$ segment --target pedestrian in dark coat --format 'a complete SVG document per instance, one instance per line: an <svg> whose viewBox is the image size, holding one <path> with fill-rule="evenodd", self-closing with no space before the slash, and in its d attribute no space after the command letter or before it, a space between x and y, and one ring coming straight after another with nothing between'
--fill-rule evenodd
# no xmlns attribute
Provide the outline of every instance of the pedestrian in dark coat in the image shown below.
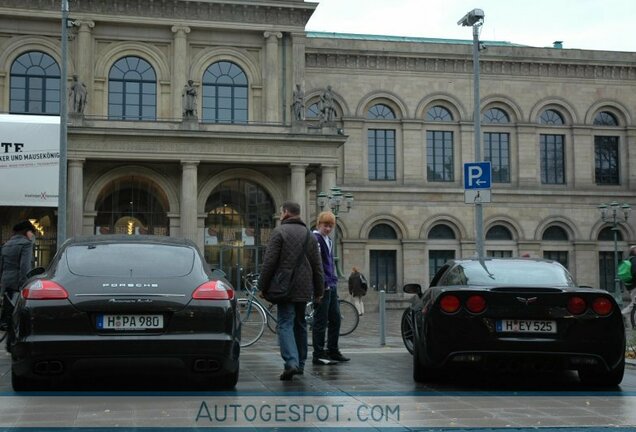
<svg viewBox="0 0 636 432"><path fill-rule="evenodd" d="M32 240L34 239L36 228L28 221L24 221L17 224L13 227L13 235L2 247L0 253L0 296L4 298L5 294L11 298L15 298L20 288L27 279L27 274L33 267L34 257ZM0 326L9 332L6 341L8 352L11 348L10 344L13 338L13 331L11 323L11 318L13 311L13 307L11 302L8 301L3 303L2 314L0 317Z"/></svg>
<svg viewBox="0 0 636 432"><path fill-rule="evenodd" d="M32 239L34 239L36 228L28 221L24 221L17 224L13 227L13 236L2 246L2 250L0 256L0 283L3 289L7 291L18 291L21 286L26 280L26 274L33 268L34 256Z"/></svg>
<svg viewBox="0 0 636 432"><path fill-rule="evenodd" d="M307 353L307 329L305 317L306 303L312 299L318 304L323 296L324 286L322 265L317 242L300 217L300 205L287 200L282 206L280 219L282 224L273 230L268 242L258 283L260 289L266 298L272 278L278 269L293 269L302 253L305 257L295 269L291 284L291 297L289 301L277 304L277 331L281 355L285 363L283 371L280 376L280 380L291 380L294 375L303 375Z"/></svg>
<svg viewBox="0 0 636 432"><path fill-rule="evenodd" d="M353 296L353 302L357 310L359 315L364 315L364 304L361 298L366 295L368 287L367 281L363 274L362 275L356 267L352 267L352 272L349 277L348 282L349 293Z"/></svg>

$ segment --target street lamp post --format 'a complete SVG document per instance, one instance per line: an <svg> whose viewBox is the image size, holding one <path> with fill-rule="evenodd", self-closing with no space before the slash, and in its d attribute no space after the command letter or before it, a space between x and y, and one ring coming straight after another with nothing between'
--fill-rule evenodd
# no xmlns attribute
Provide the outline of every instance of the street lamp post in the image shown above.
<svg viewBox="0 0 636 432"><path fill-rule="evenodd" d="M614 282L613 295L620 306L623 304L621 288L617 270L618 266L618 238L619 224L627 222L631 210L631 206L625 203L621 204L616 201L614 201L609 204L602 204L598 206L601 213L602 222L608 222L612 224L613 239L614 245Z"/></svg>
<svg viewBox="0 0 636 432"><path fill-rule="evenodd" d="M479 30L484 22L485 15L483 10L479 9L473 9L460 19L457 24L463 26L472 26L473 30L473 47L472 51L473 57L473 70L474 106L474 152L475 162L479 162L482 159L480 142L481 138L480 123L481 118L480 113L480 77L479 54L480 49L479 34ZM481 201L475 201L475 241L476 251L479 258L483 260L484 254L483 215L483 209Z"/></svg>
<svg viewBox="0 0 636 432"><path fill-rule="evenodd" d="M321 210L322 210L328 205L336 218L336 222L340 212L349 212L352 208L354 199L353 194L349 193L343 194L340 188L336 186L330 188L329 193L323 192L319 192L317 200ZM334 261L338 277L344 277L340 266L337 244L337 222L333 232L334 257Z"/></svg>

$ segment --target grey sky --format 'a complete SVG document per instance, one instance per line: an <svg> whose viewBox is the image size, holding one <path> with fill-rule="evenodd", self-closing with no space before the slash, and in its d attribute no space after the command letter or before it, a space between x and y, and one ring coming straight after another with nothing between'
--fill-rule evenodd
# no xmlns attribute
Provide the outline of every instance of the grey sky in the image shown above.
<svg viewBox="0 0 636 432"><path fill-rule="evenodd" d="M562 40L564 48L636 52L636 0L527 0L314 0L319 4L306 28L311 31L319 31L458 39L471 40L472 30L457 25L457 21L467 12L475 8L483 9L486 16L480 39L504 41L539 47L552 46L553 41Z"/></svg>

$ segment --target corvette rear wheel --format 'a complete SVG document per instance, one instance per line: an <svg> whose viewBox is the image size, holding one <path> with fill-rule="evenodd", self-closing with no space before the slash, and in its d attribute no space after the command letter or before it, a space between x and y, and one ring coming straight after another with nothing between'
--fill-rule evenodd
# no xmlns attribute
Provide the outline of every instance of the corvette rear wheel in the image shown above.
<svg viewBox="0 0 636 432"><path fill-rule="evenodd" d="M16 375L12 370L11 375L11 381L13 390L17 392L28 391L40 390L44 387L42 381L37 381L24 377Z"/></svg>
<svg viewBox="0 0 636 432"><path fill-rule="evenodd" d="M424 366L421 361L419 352L418 348L414 344L413 357L413 381L420 383L429 382L433 380L433 369L429 367Z"/></svg>
<svg viewBox="0 0 636 432"><path fill-rule="evenodd" d="M622 382L624 374L625 364L625 359L623 358L617 367L608 372L599 372L592 370L579 370L578 374L581 382L586 385L597 386L617 386Z"/></svg>
<svg viewBox="0 0 636 432"><path fill-rule="evenodd" d="M414 344L413 340L414 336L413 331L413 320L410 308L408 308L402 313L401 326L401 334L403 342L405 346L409 353L413 354L414 350L413 345Z"/></svg>

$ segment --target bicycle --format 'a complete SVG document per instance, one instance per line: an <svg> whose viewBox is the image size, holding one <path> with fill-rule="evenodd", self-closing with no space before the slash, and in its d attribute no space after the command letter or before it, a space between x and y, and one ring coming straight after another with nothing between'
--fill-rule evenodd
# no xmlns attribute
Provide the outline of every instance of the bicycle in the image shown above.
<svg viewBox="0 0 636 432"><path fill-rule="evenodd" d="M347 300L339 299L339 304L341 320L341 324L339 334L341 336L345 336L354 332L359 323L359 315L355 306ZM308 331L312 331L313 327L314 307L314 303L311 301L306 304L305 317L308 327ZM268 320L267 324L270 330L274 333L276 333L276 320ZM268 310L272 316L277 316L276 305L271 305Z"/></svg>
<svg viewBox="0 0 636 432"><path fill-rule="evenodd" d="M252 345L258 341L262 336L266 325L271 320L276 320L275 316L270 312L270 307L265 305L258 297L258 288L257 284L258 280L258 273L249 273L244 276L244 286L247 297L237 299L237 306L239 313L239 318L241 322L241 347L247 347Z"/></svg>
<svg viewBox="0 0 636 432"><path fill-rule="evenodd" d="M258 277L258 273L250 273L244 276L244 285L246 289L247 297L238 299L239 316L242 324L241 335L241 347L246 347L255 343L262 337L265 325L274 333L276 333L277 321L277 314L276 305L272 304L267 306L257 297L258 289L257 285ZM339 300L341 316L341 324L340 335L343 336L350 334L356 329L359 323L359 316L357 310L353 304L345 300ZM312 328L314 311L313 302L308 302L305 313L305 317L310 329Z"/></svg>

